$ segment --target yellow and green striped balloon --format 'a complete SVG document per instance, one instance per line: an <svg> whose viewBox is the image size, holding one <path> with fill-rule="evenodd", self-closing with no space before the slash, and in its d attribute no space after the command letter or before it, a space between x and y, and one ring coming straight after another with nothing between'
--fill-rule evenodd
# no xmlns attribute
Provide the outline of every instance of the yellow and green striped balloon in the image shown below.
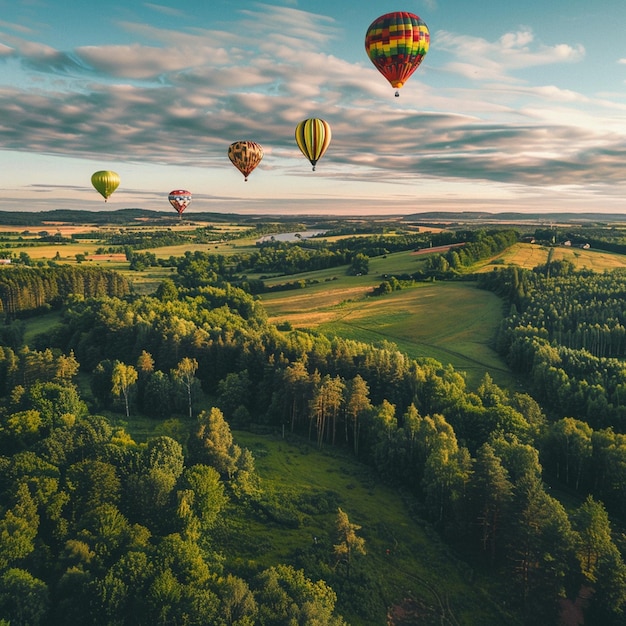
<svg viewBox="0 0 626 626"><path fill-rule="evenodd" d="M311 118L303 121L298 124L295 131L295 139L298 146L304 155L311 163L314 171L318 160L322 157L330 144L332 133L329 125L326 121L316 118Z"/></svg>

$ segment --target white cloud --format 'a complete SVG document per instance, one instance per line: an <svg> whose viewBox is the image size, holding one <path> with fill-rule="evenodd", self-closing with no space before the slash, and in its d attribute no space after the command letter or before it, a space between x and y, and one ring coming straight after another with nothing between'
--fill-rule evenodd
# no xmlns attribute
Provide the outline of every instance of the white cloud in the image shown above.
<svg viewBox="0 0 626 626"><path fill-rule="evenodd" d="M482 80L498 80L509 81L514 79L508 74L512 71L543 65L579 62L585 57L585 51L582 45L559 44L551 46L535 43L535 38L531 30L524 29L519 31L503 34L495 43L482 38L443 31L438 31L433 38L438 49L445 51L458 59L447 64L444 69L470 78Z"/></svg>

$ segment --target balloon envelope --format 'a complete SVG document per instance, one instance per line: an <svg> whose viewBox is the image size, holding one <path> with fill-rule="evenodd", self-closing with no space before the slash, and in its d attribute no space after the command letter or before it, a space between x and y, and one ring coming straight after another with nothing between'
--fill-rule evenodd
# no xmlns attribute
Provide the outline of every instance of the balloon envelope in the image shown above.
<svg viewBox="0 0 626 626"><path fill-rule="evenodd" d="M110 196L118 187L120 183L119 175L115 172L111 171L97 171L92 175L91 180L93 187L105 198L105 203Z"/></svg>
<svg viewBox="0 0 626 626"><path fill-rule="evenodd" d="M190 203L192 199L192 193L186 190L174 190L169 193L168 198L169 202L178 213L180 216Z"/></svg>
<svg viewBox="0 0 626 626"><path fill-rule="evenodd" d="M233 164L244 176L246 182L249 175L258 165L264 156L264 151L260 144L250 141L237 141L230 145L228 151L228 156Z"/></svg>
<svg viewBox="0 0 626 626"><path fill-rule="evenodd" d="M365 42L366 51L371 61L379 71L390 83L395 88L400 89L407 80L420 65L429 48L430 36L428 28L423 20L417 15L407 12L394 12L383 15L372 22L366 33Z"/></svg>
<svg viewBox="0 0 626 626"><path fill-rule="evenodd" d="M326 121L316 118L311 118L303 121L298 124L295 131L295 139L298 146L306 158L311 162L314 171L317 162L323 155L330 144L332 133L329 125Z"/></svg>

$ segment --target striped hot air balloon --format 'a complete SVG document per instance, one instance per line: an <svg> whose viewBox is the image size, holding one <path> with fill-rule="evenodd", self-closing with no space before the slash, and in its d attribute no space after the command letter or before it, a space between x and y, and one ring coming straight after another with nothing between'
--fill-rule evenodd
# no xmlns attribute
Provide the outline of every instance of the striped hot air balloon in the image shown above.
<svg viewBox="0 0 626 626"><path fill-rule="evenodd" d="M324 120L315 118L311 118L303 121L298 124L295 131L295 139L298 146L304 155L311 163L314 171L318 160L324 155L330 143L332 135L330 125Z"/></svg>

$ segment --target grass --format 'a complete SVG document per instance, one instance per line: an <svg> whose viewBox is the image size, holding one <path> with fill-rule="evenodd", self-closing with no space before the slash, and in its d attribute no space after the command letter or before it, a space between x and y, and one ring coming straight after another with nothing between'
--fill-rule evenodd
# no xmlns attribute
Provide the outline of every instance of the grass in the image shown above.
<svg viewBox="0 0 626 626"><path fill-rule="evenodd" d="M549 251L552 250L552 261L567 260L573 263L576 269L587 269L597 272L609 271L617 269L626 268L626 256L614 253L595 250L586 250L565 246L559 246L551 248L535 244L528 244L518 243L492 259L481 267L475 270L479 272L489 271L497 266L508 265L516 265L525 269L532 269L547 262Z"/></svg>
<svg viewBox="0 0 626 626"><path fill-rule="evenodd" d="M263 294L262 300L271 322L277 324L288 322L294 327L318 330L326 334L371 343L387 340L396 344L398 348L412 358L431 357L445 364L450 363L458 370L466 373L469 386L475 387L487 370L498 385L513 387L515 382L506 366L492 348L495 331L502 317L502 301L492 293L477 289L472 282L443 282L421 283L384 296L370 297L373 288L382 282L384 274L402 275L414 272L425 259L410 252L403 252L370 260L370 274L358 277L345 275L345 267L298 275L298 278L320 281L304 289ZM275 278L267 283L277 283L286 280Z"/></svg>
<svg viewBox="0 0 626 626"><path fill-rule="evenodd" d="M35 336L44 333L49 333L53 327L60 323L61 323L61 311L54 311L52 312L35 316L24 320L25 324L24 342L27 344L31 343Z"/></svg>
<svg viewBox="0 0 626 626"><path fill-rule="evenodd" d="M362 526L358 534L365 539L367 554L355 560L354 569L366 571L378 582L377 592L387 607L406 598L412 598L430 605L437 604L432 590L438 590L439 597L447 600L458 623L498 624L508 622L488 598L489 591L478 578L470 582L473 572L453 555L431 528L409 509L410 503L398 498L398 492L380 482L370 469L354 460L350 454L330 450L319 452L303 440L287 440L237 431L233 434L238 444L251 450L265 489L277 494L283 502L289 503L304 497L323 496L330 503L326 511L305 513L298 528L289 528L259 520L245 523L245 542L249 547L248 557L252 563L265 567L282 562L293 562L295 552L314 552L316 558L329 560L334 538L334 526L338 506L347 513L351 522ZM345 615L351 625L382 623Z"/></svg>
<svg viewBox="0 0 626 626"><path fill-rule="evenodd" d="M412 358L431 357L445 364L450 362L455 369L466 373L469 385L475 388L487 370L498 384L511 387L514 383L508 369L492 347L495 330L502 318L502 301L494 294L477 289L473 283L426 283L387 295L345 305L335 319L320 324L317 329L323 332L370 343L383 340L391 341Z"/></svg>

